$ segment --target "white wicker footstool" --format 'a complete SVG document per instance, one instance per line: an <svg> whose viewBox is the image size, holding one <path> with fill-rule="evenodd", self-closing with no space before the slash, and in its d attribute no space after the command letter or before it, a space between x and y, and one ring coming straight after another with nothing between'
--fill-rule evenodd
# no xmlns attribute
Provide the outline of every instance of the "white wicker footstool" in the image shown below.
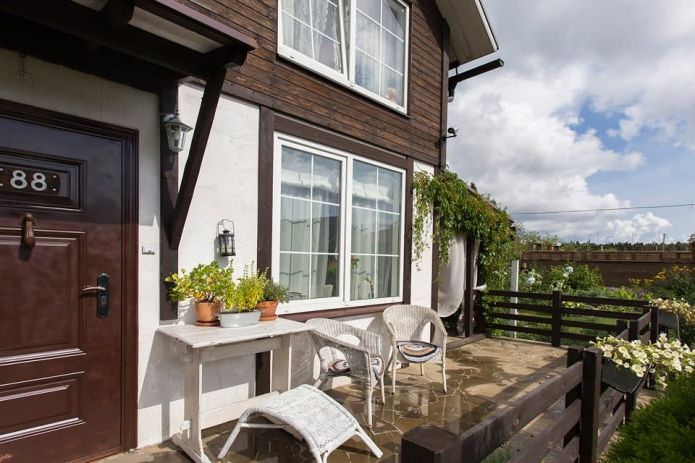
<svg viewBox="0 0 695 463"><path fill-rule="evenodd" d="M354 436L358 436L378 459L382 456L382 452L360 426L354 417L340 404L323 392L310 385L301 385L296 388L283 393L261 406L249 408L240 417L235 427L219 453L218 458L223 458L226 454L242 428L283 428L293 435L304 439L318 463L326 463L330 453ZM246 422L257 415L263 416L275 424L255 424Z"/></svg>

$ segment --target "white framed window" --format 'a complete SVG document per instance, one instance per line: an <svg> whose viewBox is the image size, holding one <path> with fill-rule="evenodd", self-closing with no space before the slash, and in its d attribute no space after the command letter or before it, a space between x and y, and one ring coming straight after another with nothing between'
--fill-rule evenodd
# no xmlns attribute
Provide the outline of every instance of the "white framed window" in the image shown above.
<svg viewBox="0 0 695 463"><path fill-rule="evenodd" d="M276 134L274 151L272 277L290 288L290 303L279 306L280 314L401 301L403 292L405 172L401 169L283 134Z"/></svg>
<svg viewBox="0 0 695 463"><path fill-rule="evenodd" d="M328 77L402 113L407 112L408 62L410 9L407 4L400 0L279 0L278 39L278 53L302 66Z"/></svg>

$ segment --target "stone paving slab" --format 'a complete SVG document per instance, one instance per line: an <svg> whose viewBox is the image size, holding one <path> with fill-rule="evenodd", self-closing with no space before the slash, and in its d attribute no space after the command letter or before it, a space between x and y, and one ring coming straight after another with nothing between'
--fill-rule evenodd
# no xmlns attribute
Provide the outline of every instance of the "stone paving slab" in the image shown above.
<svg viewBox="0 0 695 463"><path fill-rule="evenodd" d="M563 369L565 365L566 350L538 343L497 338L488 338L447 351L447 373L448 393L444 395L440 382L441 375L438 366L428 364L423 378L417 365L399 370L397 377L397 393L392 395L389 385L386 392L386 404L374 403L374 426L369 433L384 453L381 462L399 462L401 435L414 427L427 423L443 427L455 433L465 430L479 422L496 408L511 404L518 397ZM239 463L255 462L290 463L312 462L313 458L304 444L281 430L243 430L224 461ZM148 447L102 460L109 463L138 463L142 462L181 463L190 461L170 441L160 445ZM362 443L352 439L330 455L329 462L334 463L346 462L355 463L377 461ZM359 387L345 386L330 391L330 395L340 402L363 424L363 396ZM204 440L210 454L217 454L233 426L233 421L204 431Z"/></svg>

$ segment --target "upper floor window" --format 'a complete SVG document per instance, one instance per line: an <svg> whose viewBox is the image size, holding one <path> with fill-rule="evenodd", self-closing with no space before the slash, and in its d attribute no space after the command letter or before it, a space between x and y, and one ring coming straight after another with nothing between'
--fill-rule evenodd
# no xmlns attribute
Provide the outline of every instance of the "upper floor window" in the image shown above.
<svg viewBox="0 0 695 463"><path fill-rule="evenodd" d="M406 112L407 92L407 60L409 33L409 7L400 0L279 0L279 39L278 50L281 55L299 64L333 79L401 112Z"/></svg>

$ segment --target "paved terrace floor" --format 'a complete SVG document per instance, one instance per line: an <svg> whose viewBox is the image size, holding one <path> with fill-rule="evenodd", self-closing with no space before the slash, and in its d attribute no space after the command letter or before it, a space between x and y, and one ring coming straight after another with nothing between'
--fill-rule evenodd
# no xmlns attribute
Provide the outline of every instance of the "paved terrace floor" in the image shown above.
<svg viewBox="0 0 695 463"><path fill-rule="evenodd" d="M386 405L375 401L374 425L370 433L385 455L378 461L393 463L399 462L401 435L414 427L427 423L443 427L453 432L460 432L473 426L497 408L513 402L518 397L564 368L566 350L537 343L493 338L450 349L447 355L448 394L444 394L439 381L441 377L438 366L428 364L424 377L420 376L418 365L398 371L397 394L392 394L389 385L386 391ZM231 450L223 461L239 463L253 462L298 463L314 461L306 446L281 430L243 430ZM138 463L142 462L181 463L190 461L170 441L106 459L108 463ZM328 460L332 463L356 463L377 461L362 443L354 438L331 454ZM330 395L344 405L363 423L363 396L359 387L345 386L330 391ZM216 454L224 443L235 422L204 430L204 441L209 453ZM391 384L388 375L385 382ZM380 397L377 390L374 397Z"/></svg>

